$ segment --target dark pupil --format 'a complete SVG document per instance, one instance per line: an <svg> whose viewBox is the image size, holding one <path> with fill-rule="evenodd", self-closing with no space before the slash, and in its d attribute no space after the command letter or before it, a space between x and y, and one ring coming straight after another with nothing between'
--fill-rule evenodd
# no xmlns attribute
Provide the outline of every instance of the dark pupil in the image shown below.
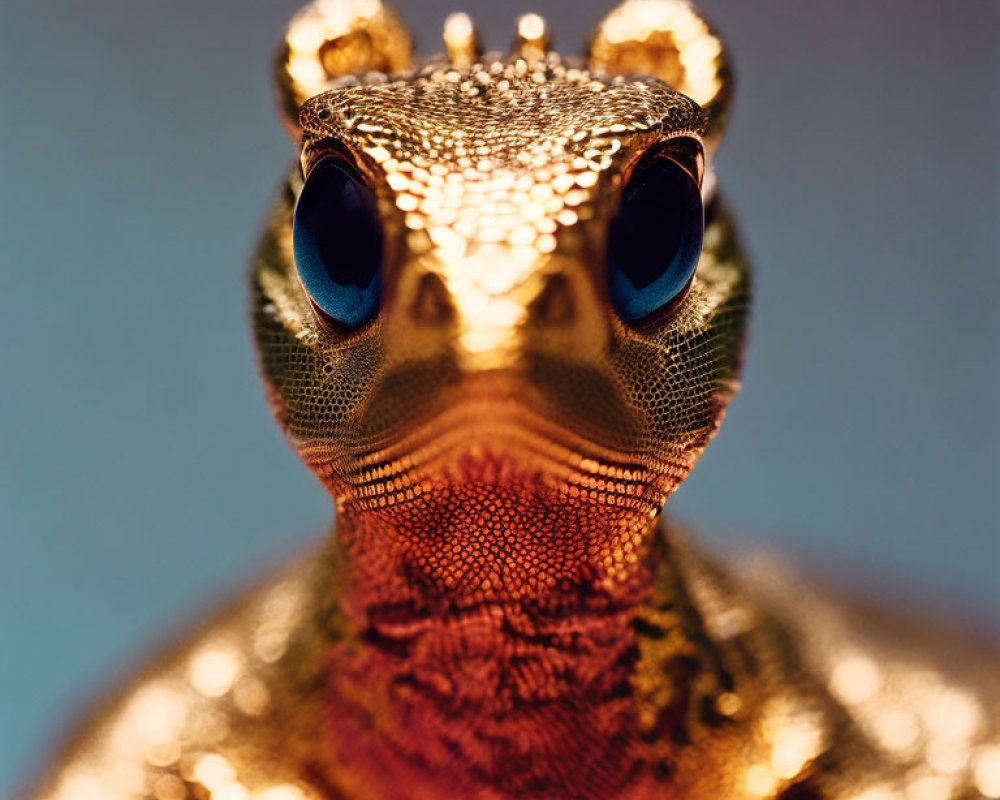
<svg viewBox="0 0 1000 800"><path fill-rule="evenodd" d="M324 173L322 181L328 188L310 193L308 204L302 212L302 219L318 229L317 248L329 275L334 281L362 289L368 286L374 278L381 256L381 237L377 222L373 217L368 199L362 196L361 186L337 166L322 167Z"/></svg>
<svg viewBox="0 0 1000 800"><path fill-rule="evenodd" d="M690 181L671 160L663 158L644 168L641 175L633 177L628 186L617 218L613 224L614 251L612 255L636 289L646 288L661 276L665 267L680 247L685 231L687 214L680 213L688 204L689 193L686 183Z"/></svg>
<svg viewBox="0 0 1000 800"><path fill-rule="evenodd" d="M608 229L608 259L612 299L624 320L634 321L654 312L679 294L693 275L700 254L703 224L700 190L695 180L671 159L660 156L635 169L623 193L617 214Z"/></svg>
<svg viewBox="0 0 1000 800"><path fill-rule="evenodd" d="M296 263L305 288L317 305L330 316L351 328L360 325L377 312L379 273L382 261L382 234L373 193L362 183L349 166L331 160L315 168L308 178L296 206L293 235Z"/></svg>

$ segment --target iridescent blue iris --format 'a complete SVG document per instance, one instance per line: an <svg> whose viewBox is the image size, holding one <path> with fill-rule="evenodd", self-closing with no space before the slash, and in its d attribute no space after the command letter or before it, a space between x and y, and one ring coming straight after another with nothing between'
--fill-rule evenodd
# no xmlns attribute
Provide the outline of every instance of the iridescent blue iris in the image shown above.
<svg viewBox="0 0 1000 800"><path fill-rule="evenodd" d="M609 226L608 241L608 261L611 300L622 319L629 323L640 323L666 307L685 290L692 278L700 256L704 230L704 216L700 188L696 180L684 169L668 157L660 155L652 158L636 168L624 190L617 213Z"/></svg>
<svg viewBox="0 0 1000 800"><path fill-rule="evenodd" d="M303 286L317 308L331 320L346 330L357 329L376 316L379 310L383 240L374 194L346 162L331 158L315 166L306 180L294 212L293 239L295 261Z"/></svg>

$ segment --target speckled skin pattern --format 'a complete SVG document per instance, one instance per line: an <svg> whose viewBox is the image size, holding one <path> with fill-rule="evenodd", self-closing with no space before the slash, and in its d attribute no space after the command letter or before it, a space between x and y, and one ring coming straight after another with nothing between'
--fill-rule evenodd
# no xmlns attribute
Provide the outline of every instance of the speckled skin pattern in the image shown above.
<svg viewBox="0 0 1000 800"><path fill-rule="evenodd" d="M608 16L592 43L589 63L569 64L549 50L540 20L523 18L512 56L482 57L473 31L453 19L445 29L450 58L388 76L371 70L409 58L409 42L396 14L377 3L345 2L308 7L292 26L279 65L279 85L301 156L275 204L253 268L253 322L270 402L290 441L336 501L336 526L321 548L242 597L149 667L90 719L29 797L58 799L405 800L412 798L636 800L662 799L917 800L1000 797L1000 659L993 649L835 600L767 560L716 566L660 518L663 507L715 433L737 386L748 301L748 269L711 173L711 154L721 135L729 73L717 41L690 6L677 0L631 0ZM608 223L635 163L666 148L704 184L707 236L695 277L679 300L640 327L624 325L609 304L603 256ZM305 175L333 155L348 161L376 193L387 245L380 315L354 333L337 330L316 310L299 281L291 245L292 212ZM670 86L712 87L699 104ZM342 10L337 35L314 35L332 16ZM615 74L638 62L660 77ZM323 77L298 51L314 44Z"/></svg>

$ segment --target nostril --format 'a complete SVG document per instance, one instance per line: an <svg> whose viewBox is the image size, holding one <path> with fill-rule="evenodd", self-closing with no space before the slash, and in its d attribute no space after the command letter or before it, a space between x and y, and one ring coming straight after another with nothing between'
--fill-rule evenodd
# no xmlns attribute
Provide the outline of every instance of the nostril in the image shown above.
<svg viewBox="0 0 1000 800"><path fill-rule="evenodd" d="M439 275L432 273L427 273L420 278L412 307L412 316L416 322L428 325L446 323L454 317L454 308L443 280Z"/></svg>
<svg viewBox="0 0 1000 800"><path fill-rule="evenodd" d="M575 303L570 282L565 275L558 274L547 276L545 286L531 304L530 315L534 322L549 324L566 324L572 321L575 315Z"/></svg>

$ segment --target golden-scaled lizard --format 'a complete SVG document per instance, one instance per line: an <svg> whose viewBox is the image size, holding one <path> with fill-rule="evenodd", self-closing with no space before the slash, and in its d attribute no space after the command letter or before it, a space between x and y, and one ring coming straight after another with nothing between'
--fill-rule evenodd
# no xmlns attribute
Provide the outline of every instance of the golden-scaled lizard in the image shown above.
<svg viewBox="0 0 1000 800"><path fill-rule="evenodd" d="M336 501L336 524L321 547L237 600L145 669L87 722L29 796L38 800L444 800L761 800L950 800L1000 797L1000 659L994 649L834 598L766 562L722 566L694 549L660 514L719 426L737 386L748 303L749 270L713 175L712 158L724 132L731 81L723 42L685 0L627 0L600 23L582 60L552 53L546 22L532 13L519 18L511 54L484 54L470 17L454 13L445 23L446 56L414 64L410 37L397 12L376 0L317 0L293 18L276 61L279 105L301 153L274 205L252 269L253 324L269 400L290 442Z"/></svg>

